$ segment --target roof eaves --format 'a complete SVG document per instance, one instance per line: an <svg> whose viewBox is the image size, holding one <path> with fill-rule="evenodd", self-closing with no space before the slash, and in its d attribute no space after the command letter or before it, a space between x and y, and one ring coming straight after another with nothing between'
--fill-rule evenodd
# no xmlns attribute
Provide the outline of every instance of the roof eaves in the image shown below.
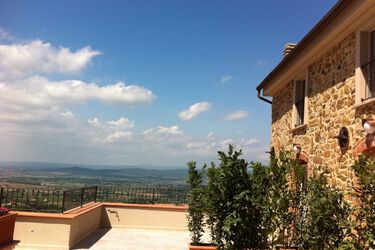
<svg viewBox="0 0 375 250"><path fill-rule="evenodd" d="M298 56L304 49L307 46L340 14L344 10L351 4L355 1L353 0L341 0L336 3L326 15L314 26L296 46L288 55L284 57L280 63L272 70L260 84L256 87L257 91L261 91L268 82L272 80L278 72L282 71L286 66L292 62L294 58Z"/></svg>

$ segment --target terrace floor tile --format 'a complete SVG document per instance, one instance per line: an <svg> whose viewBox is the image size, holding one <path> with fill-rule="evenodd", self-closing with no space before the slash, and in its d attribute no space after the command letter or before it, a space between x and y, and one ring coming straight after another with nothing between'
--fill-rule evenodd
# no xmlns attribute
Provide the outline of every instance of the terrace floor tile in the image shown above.
<svg viewBox="0 0 375 250"><path fill-rule="evenodd" d="M101 228L86 238L73 248L75 250L121 250L142 250L146 249L159 250L188 250L189 233L185 231L159 230L122 228Z"/></svg>

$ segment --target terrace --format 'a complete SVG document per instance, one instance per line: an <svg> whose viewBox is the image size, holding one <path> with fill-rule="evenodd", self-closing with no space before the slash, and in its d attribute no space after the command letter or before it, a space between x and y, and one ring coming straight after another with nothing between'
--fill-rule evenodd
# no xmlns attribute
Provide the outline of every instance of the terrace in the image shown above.
<svg viewBox="0 0 375 250"><path fill-rule="evenodd" d="M16 211L12 211L17 214L14 235L14 246L5 246L1 249L36 249L40 250L49 249L63 250L68 249L143 249L147 247L151 247L156 250L181 249L186 249L189 241L186 214L187 207L183 205L165 204L133 204L117 202L94 202L99 196L95 189L65 191L58 206L54 205L57 210L52 213L51 207L46 207L47 199L40 199L45 202L44 209L49 212ZM139 203L155 203L157 197L162 198L159 192L146 192L154 195L142 195L143 199L138 198ZM13 202L6 202L15 208L27 205L24 198L17 201L16 197L23 197L19 191L17 195L13 192ZM179 193L175 190L173 195L173 190L169 190L169 200L164 195L163 200L169 203L171 199L175 201ZM3 205L12 193L9 189L7 194L3 189L2 196ZM125 195L132 193L119 192L116 195L124 200L130 199ZM29 199L30 204L34 199ZM141 189L138 188L139 195ZM60 208L64 211L62 214ZM72 207L76 207L65 211Z"/></svg>
<svg viewBox="0 0 375 250"><path fill-rule="evenodd" d="M62 214L26 212L19 212L16 220L14 236L14 240L18 242L15 249L54 249L58 250L69 249L142 249L147 246L151 246L155 249L186 249L188 241L188 232L186 228L186 206L164 205L146 205L111 203L91 203L81 208Z"/></svg>

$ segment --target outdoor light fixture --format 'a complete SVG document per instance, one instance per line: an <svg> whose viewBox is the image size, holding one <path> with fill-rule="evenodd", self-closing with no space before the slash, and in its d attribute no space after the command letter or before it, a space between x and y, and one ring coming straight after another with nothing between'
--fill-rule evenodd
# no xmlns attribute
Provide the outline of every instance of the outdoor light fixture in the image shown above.
<svg viewBox="0 0 375 250"><path fill-rule="evenodd" d="M366 133L369 134L373 134L375 131L375 121L373 120L371 120L363 119L362 122L363 127Z"/></svg>
<svg viewBox="0 0 375 250"><path fill-rule="evenodd" d="M274 157L275 155L275 151L274 147L271 147L270 151L269 151L264 152L271 155L270 156Z"/></svg>
<svg viewBox="0 0 375 250"><path fill-rule="evenodd" d="M339 132L339 135L335 136L334 138L338 139L339 144L340 148L344 149L345 148L349 145L349 132L347 128L346 127L342 127Z"/></svg>
<svg viewBox="0 0 375 250"><path fill-rule="evenodd" d="M301 146L298 144L293 144L293 151L298 154L301 152Z"/></svg>

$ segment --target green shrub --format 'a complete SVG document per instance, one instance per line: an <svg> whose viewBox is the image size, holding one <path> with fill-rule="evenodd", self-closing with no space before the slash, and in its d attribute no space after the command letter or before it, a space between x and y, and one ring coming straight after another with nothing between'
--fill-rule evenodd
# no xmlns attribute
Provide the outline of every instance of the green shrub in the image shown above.
<svg viewBox="0 0 375 250"><path fill-rule="evenodd" d="M309 179L309 183L305 201L306 211L305 221L300 232L299 238L301 246L305 249L314 249L318 250L329 249L338 249L343 244L346 237L350 235L350 219L351 209L349 204L344 199L343 192L338 189L330 187L327 180L328 171L323 169L319 175L317 171L314 171L313 176Z"/></svg>
<svg viewBox="0 0 375 250"><path fill-rule="evenodd" d="M215 199L218 207L217 216L220 235L217 238L220 248L237 250L257 247L259 242L258 231L259 220L258 215L259 215L257 207L252 203L252 188L249 174L248 163L239 157L243 154L241 150L237 151L230 145L227 154L223 152L218 152L219 156L220 164L214 171L216 172L214 176L215 186L215 190L219 191ZM212 180L208 182L212 183Z"/></svg>
<svg viewBox="0 0 375 250"><path fill-rule="evenodd" d="M355 196L359 202L359 206L355 214L356 216L356 225L354 228L357 234L353 234L353 243L357 249L365 249L366 247L370 247L375 248L375 163L374 159L367 159L364 155L357 160L353 166L354 172L358 179L358 187L354 187L355 192Z"/></svg>
<svg viewBox="0 0 375 250"><path fill-rule="evenodd" d="M203 225L204 227L204 214L205 204L203 182L203 173L197 170L196 166L196 162L192 161L188 163L188 184L190 188L190 192L187 199L188 203L188 228L192 235L191 241L193 245L199 245L201 242L201 238L204 232Z"/></svg>

